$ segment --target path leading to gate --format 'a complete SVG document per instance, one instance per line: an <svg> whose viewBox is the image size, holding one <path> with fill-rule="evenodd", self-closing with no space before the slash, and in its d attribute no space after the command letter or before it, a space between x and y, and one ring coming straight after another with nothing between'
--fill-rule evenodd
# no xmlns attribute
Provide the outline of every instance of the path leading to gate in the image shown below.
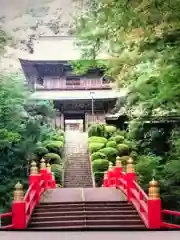
<svg viewBox="0 0 180 240"><path fill-rule="evenodd" d="M64 187L67 188L77 188L81 187L82 188L93 187L93 181L91 171L91 167L87 150L87 142L88 140L87 133L83 133L78 131L67 131L65 137L66 141L65 144L65 162L64 183Z"/></svg>
<svg viewBox="0 0 180 240"><path fill-rule="evenodd" d="M87 147L88 136L86 132L72 131L66 131L65 134L66 143L65 146L65 151L67 156L75 154L83 154L87 153L88 150Z"/></svg>

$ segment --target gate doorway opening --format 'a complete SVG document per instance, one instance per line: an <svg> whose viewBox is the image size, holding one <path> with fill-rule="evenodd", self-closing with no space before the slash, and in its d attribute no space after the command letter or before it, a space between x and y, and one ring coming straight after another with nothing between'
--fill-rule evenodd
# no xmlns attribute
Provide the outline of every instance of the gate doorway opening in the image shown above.
<svg viewBox="0 0 180 240"><path fill-rule="evenodd" d="M85 130L85 114L83 113L64 113L64 131L75 131L84 132Z"/></svg>

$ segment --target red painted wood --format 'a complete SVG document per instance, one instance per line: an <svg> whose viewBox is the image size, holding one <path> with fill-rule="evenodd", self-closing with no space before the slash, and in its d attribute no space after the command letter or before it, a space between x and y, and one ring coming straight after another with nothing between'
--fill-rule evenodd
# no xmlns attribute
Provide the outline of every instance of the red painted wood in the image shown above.
<svg viewBox="0 0 180 240"><path fill-rule="evenodd" d="M127 190L127 197L128 201L132 201L130 200L134 197L132 191L135 187L134 185L134 181L136 181L136 174L134 173L126 173Z"/></svg>
<svg viewBox="0 0 180 240"><path fill-rule="evenodd" d="M148 199L148 228L153 229L157 229L161 228L161 199Z"/></svg>
<svg viewBox="0 0 180 240"><path fill-rule="evenodd" d="M165 222L162 218L162 214L166 214L176 216L180 216L180 212L171 210L161 210L161 199L150 199L140 186L138 184L136 180L136 173L124 173L121 168L116 167L113 169L108 171L107 176L104 180L104 187L115 187L123 192L127 197L128 201L132 203L136 209L139 215L143 221L147 228L151 229L168 228L173 228L180 229L180 225ZM29 177L29 187L23 200L18 202L14 201L12 203L12 212L0 214L0 218L12 217L12 224L0 228L2 229L25 229L29 221L34 208L37 204L42 193L46 191L47 189L56 187L56 185L53 174L50 174L46 169L42 169L39 174Z"/></svg>
<svg viewBox="0 0 180 240"><path fill-rule="evenodd" d="M22 201L13 201L12 206L12 223L13 229L25 229L26 227L26 201L24 200Z"/></svg>
<svg viewBox="0 0 180 240"><path fill-rule="evenodd" d="M12 204L12 212L8 213L0 214L0 218L12 217L12 223L13 224L2 227L0 227L0 229L26 229L28 223L31 217L33 211L35 207L38 203L40 199L41 194L46 191L46 190L51 188L55 188L56 186L55 180L53 174L46 171L48 170L44 169L40 171L40 174L34 175L30 175L29 178L29 187L22 201L13 201Z"/></svg>

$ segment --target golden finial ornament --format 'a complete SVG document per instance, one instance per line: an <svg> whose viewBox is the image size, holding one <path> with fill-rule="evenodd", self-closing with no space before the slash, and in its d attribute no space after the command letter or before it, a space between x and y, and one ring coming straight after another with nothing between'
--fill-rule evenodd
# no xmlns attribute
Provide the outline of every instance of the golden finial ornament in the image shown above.
<svg viewBox="0 0 180 240"><path fill-rule="evenodd" d="M49 162L48 164L47 162L46 167L49 173L50 171L51 173L51 166Z"/></svg>
<svg viewBox="0 0 180 240"><path fill-rule="evenodd" d="M113 169L113 165L112 162L109 162L109 166L108 170L112 170Z"/></svg>
<svg viewBox="0 0 180 240"><path fill-rule="evenodd" d="M159 199L160 197L159 190L159 186L158 181L157 181L153 179L152 178L152 182L151 180L149 184L148 195L149 199Z"/></svg>
<svg viewBox="0 0 180 240"><path fill-rule="evenodd" d="M30 175L37 175L38 174L38 170L37 165L35 161L34 160L31 164L30 173Z"/></svg>
<svg viewBox="0 0 180 240"><path fill-rule="evenodd" d="M24 195L23 185L19 182L15 185L14 197L14 201L23 201Z"/></svg>
<svg viewBox="0 0 180 240"><path fill-rule="evenodd" d="M44 159L42 158L40 162L40 169L46 169L46 164Z"/></svg>
<svg viewBox="0 0 180 240"><path fill-rule="evenodd" d="M133 159L130 157L127 161L126 172L129 173L134 173Z"/></svg>
<svg viewBox="0 0 180 240"><path fill-rule="evenodd" d="M116 167L122 167L122 164L121 159L118 155L116 158Z"/></svg>

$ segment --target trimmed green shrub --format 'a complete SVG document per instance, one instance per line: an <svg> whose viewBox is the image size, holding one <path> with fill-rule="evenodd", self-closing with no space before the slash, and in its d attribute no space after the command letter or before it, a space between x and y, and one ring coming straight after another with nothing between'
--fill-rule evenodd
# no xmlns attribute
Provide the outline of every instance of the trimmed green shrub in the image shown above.
<svg viewBox="0 0 180 240"><path fill-rule="evenodd" d="M101 187L103 183L104 175L104 173L100 172L96 172L96 174L94 176L95 181L96 185L96 187Z"/></svg>
<svg viewBox="0 0 180 240"><path fill-rule="evenodd" d="M111 140L112 141L108 141L106 145L106 147L109 147L116 148L117 146L116 142Z"/></svg>
<svg viewBox="0 0 180 240"><path fill-rule="evenodd" d="M62 152L64 144L62 141L48 141L45 145L45 146L49 151L53 153L62 154Z"/></svg>
<svg viewBox="0 0 180 240"><path fill-rule="evenodd" d="M110 138L116 131L117 130L115 126L107 125L105 127L107 133L107 137Z"/></svg>
<svg viewBox="0 0 180 240"><path fill-rule="evenodd" d="M118 153L117 149L111 147L107 147L105 148L99 150L99 151L104 154L105 154L108 160L113 162L114 163L115 163L116 157Z"/></svg>
<svg viewBox="0 0 180 240"><path fill-rule="evenodd" d="M106 125L105 128L107 132L111 132L112 133L116 132L117 128L115 126L111 125Z"/></svg>
<svg viewBox="0 0 180 240"><path fill-rule="evenodd" d="M40 157L42 157L49 152L48 149L42 146L41 147L37 147L35 150L35 154Z"/></svg>
<svg viewBox="0 0 180 240"><path fill-rule="evenodd" d="M123 143L129 146L130 151L137 151L137 147L135 143L131 141L127 140L126 139Z"/></svg>
<svg viewBox="0 0 180 240"><path fill-rule="evenodd" d="M91 158L92 162L93 161L97 159L106 159L106 155L105 154L98 151L99 152L96 152L92 153Z"/></svg>
<svg viewBox="0 0 180 240"><path fill-rule="evenodd" d="M90 126L88 130L88 136L90 137L95 136L102 137L106 137L107 133L106 131L105 124L94 124Z"/></svg>
<svg viewBox="0 0 180 240"><path fill-rule="evenodd" d="M122 137L126 138L127 132L124 130L117 129L116 134L115 132L115 136L117 135L124 136Z"/></svg>
<svg viewBox="0 0 180 240"><path fill-rule="evenodd" d="M51 139L52 140L64 142L64 136L59 135L55 134L57 135L53 135Z"/></svg>
<svg viewBox="0 0 180 240"><path fill-rule="evenodd" d="M125 144L119 144L117 147L118 151L118 155L121 156L129 155L129 146Z"/></svg>
<svg viewBox="0 0 180 240"><path fill-rule="evenodd" d="M60 164L61 162L61 158L58 154L54 153L48 153L44 155L44 159L48 160L50 163L51 164Z"/></svg>
<svg viewBox="0 0 180 240"><path fill-rule="evenodd" d="M102 143L90 143L88 147L91 154L92 153L97 152L98 151L104 147L104 144Z"/></svg>
<svg viewBox="0 0 180 240"><path fill-rule="evenodd" d="M97 159L93 161L92 164L93 172L103 172L107 170L109 166L109 161L106 159Z"/></svg>
<svg viewBox="0 0 180 240"><path fill-rule="evenodd" d="M55 178L57 184L61 184L62 182L62 174L63 170L61 166L57 164L52 164L51 166L51 170L54 174Z"/></svg>
<svg viewBox="0 0 180 240"><path fill-rule="evenodd" d="M124 139L124 137L120 135L117 135L110 138L110 140L112 140L116 142L118 144L123 143Z"/></svg>
<svg viewBox="0 0 180 240"><path fill-rule="evenodd" d="M91 136L93 137L89 137L88 139L88 143L101 143L106 144L107 143L107 139L103 137Z"/></svg>
<svg viewBox="0 0 180 240"><path fill-rule="evenodd" d="M65 134L63 130L61 129L57 129L56 132L57 135L64 136Z"/></svg>

